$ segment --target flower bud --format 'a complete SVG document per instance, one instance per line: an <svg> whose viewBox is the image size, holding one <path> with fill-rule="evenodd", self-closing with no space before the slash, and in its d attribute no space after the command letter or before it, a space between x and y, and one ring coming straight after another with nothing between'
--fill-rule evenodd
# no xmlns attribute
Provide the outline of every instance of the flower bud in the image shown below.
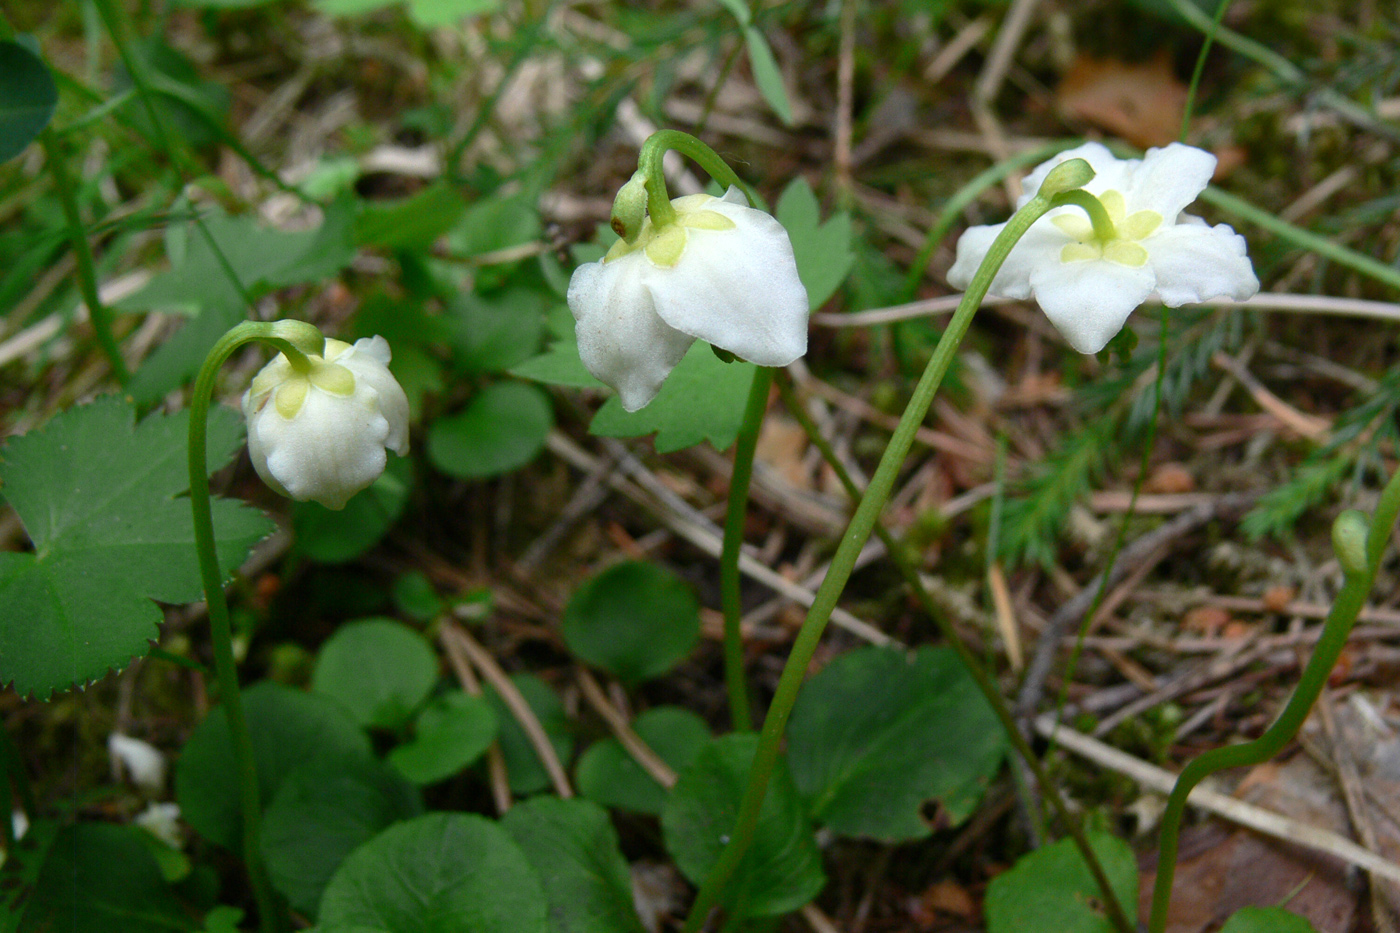
<svg viewBox="0 0 1400 933"><path fill-rule="evenodd" d="M386 448L402 455L408 449L408 402L405 394L386 366L392 357L387 342L379 336L359 339L353 346L338 340L325 340L325 355L308 354L301 369L281 354L259 372L241 401L247 423L249 455L257 472L272 489L295 500L316 501L332 509L341 509L351 496L370 485L383 471L387 463Z"/></svg>
<svg viewBox="0 0 1400 933"><path fill-rule="evenodd" d="M1049 171L1039 189L1039 195L1050 198L1057 194L1067 191L1081 188L1095 177L1095 171L1084 158L1072 158L1056 166Z"/></svg>

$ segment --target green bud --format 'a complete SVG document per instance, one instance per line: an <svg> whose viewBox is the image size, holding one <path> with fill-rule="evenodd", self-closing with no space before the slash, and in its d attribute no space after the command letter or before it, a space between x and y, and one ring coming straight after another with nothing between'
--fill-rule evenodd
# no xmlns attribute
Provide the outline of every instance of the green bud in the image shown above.
<svg viewBox="0 0 1400 933"><path fill-rule="evenodd" d="M325 338L319 329L307 322L291 319L283 319L271 323L269 337L284 340L306 355L324 356Z"/></svg>
<svg viewBox="0 0 1400 933"><path fill-rule="evenodd" d="M1333 548L1345 574L1349 576L1366 572L1370 569L1367 557L1367 542L1370 521L1365 514L1357 510L1346 510L1339 515L1335 521L1332 530Z"/></svg>
<svg viewBox="0 0 1400 933"><path fill-rule="evenodd" d="M612 229L628 244L633 243L641 231L646 215L648 195L644 176L638 171L619 191L614 202L611 219Z"/></svg>
<svg viewBox="0 0 1400 933"><path fill-rule="evenodd" d="M1085 159L1075 158L1066 161L1057 166L1048 173L1037 194L1048 199L1066 191L1081 188L1095 177L1095 172Z"/></svg>

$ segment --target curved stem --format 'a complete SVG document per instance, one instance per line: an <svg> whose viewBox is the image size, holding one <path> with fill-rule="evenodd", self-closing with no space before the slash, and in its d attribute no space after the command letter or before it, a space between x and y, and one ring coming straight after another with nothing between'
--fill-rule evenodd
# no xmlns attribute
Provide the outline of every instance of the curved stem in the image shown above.
<svg viewBox="0 0 1400 933"><path fill-rule="evenodd" d="M1057 206L1072 205L1079 207L1087 213L1092 224L1095 238L1102 243L1107 243L1117 239L1117 231L1102 202L1095 196L1081 189L1069 190L1056 196Z"/></svg>
<svg viewBox="0 0 1400 933"><path fill-rule="evenodd" d="M1343 585L1325 622L1317 644L1288 703L1272 726L1252 742L1212 750L1199 756L1183 769L1170 795L1164 815L1159 850L1158 872L1154 886L1149 933L1162 933L1165 927L1175 869L1180 825L1189 793L1201 780L1221 769L1258 764L1277 754L1296 735L1320 693L1373 586L1385 545L1400 509L1400 470L1386 485L1365 536L1364 554L1354 554L1355 548L1347 547L1345 522L1365 521L1357 512L1342 513L1334 527L1334 544L1345 575Z"/></svg>
<svg viewBox="0 0 1400 933"><path fill-rule="evenodd" d="M729 699L732 727L735 732L751 732L753 727L746 682L744 678L739 565L750 484L757 441L774 375L773 368L758 366L755 371L736 445L729 489L720 563L721 604L724 621L723 651L725 680Z"/></svg>
<svg viewBox="0 0 1400 933"><path fill-rule="evenodd" d="M873 529L922 422L981 301L1008 252L1030 226L1054 205L1039 193L1008 221L990 248L947 327L915 389L864 495L840 542L790 652L761 731L747 784L729 840L698 892L683 929L685 933L696 933L746 852L756 830L760 808L779 755L781 739L811 658L860 552Z"/></svg>
<svg viewBox="0 0 1400 933"><path fill-rule="evenodd" d="M758 199L753 189L736 174L713 149L690 134L675 130L661 130L649 136L639 151L638 161L639 171L644 177L648 195L648 212L654 226L661 227L675 222L676 212L671 205L664 178L663 158L667 150L674 150L696 162L717 182L725 187L736 186L744 193L751 206L758 205Z"/></svg>
<svg viewBox="0 0 1400 933"><path fill-rule="evenodd" d="M1081 822L1072 814L1058 788L1018 727L1015 716L994 681L963 641L946 613L940 610L906 551L882 522L877 522L874 530L927 616L937 625L947 644L954 650L995 714L1015 751L1024 760L1060 822L1079 850L1101 891L1110 919L1121 933L1134 933L1135 925L1129 921L1096 854L1085 836ZM802 405L788 380L784 378L777 383L785 405L837 476L852 500L859 499L860 492L845 465Z"/></svg>
<svg viewBox="0 0 1400 933"><path fill-rule="evenodd" d="M196 548L207 603L217 680L231 735L240 791L243 855L259 911L260 928L265 933L276 933L286 927L263 861L260 846L260 813L262 805L251 738L244 712L233 651L229 612L215 546L206 455L207 416L217 374L223 363L239 346L255 340L267 341L286 353L301 357L301 351L278 333L276 324L246 322L231 329L213 346L198 375L190 403L188 449L191 506Z"/></svg>

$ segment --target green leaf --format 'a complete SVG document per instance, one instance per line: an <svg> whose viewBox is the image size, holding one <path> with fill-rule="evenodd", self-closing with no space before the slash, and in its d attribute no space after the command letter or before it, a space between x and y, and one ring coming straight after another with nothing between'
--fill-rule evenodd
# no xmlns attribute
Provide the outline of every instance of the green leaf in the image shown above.
<svg viewBox="0 0 1400 933"><path fill-rule="evenodd" d="M771 916L796 910L816 896L825 884L818 847L785 763L780 759L761 807L759 820L751 846L721 896L726 909L740 916ZM697 884L703 881L718 858L733 827L758 739L753 734L733 734L717 739L700 751L687 769L681 773L661 816L666 847L685 876Z"/></svg>
<svg viewBox="0 0 1400 933"><path fill-rule="evenodd" d="M464 19L498 10L501 5L501 0L409 0L409 18L420 28L426 29L458 23Z"/></svg>
<svg viewBox="0 0 1400 933"><path fill-rule="evenodd" d="M437 420L429 427L427 450L429 458L439 470L459 478L478 479L507 473L528 463L539 453L553 424L553 413L548 396L535 386L516 382L504 382L487 386L460 412Z"/></svg>
<svg viewBox="0 0 1400 933"><path fill-rule="evenodd" d="M398 250L426 251L461 219L469 206L456 187L445 182L429 186L407 198L390 202L367 202L355 222L355 238L360 245Z"/></svg>
<svg viewBox="0 0 1400 933"><path fill-rule="evenodd" d="M451 813L433 813L391 827L355 851L342 865L327 887L320 907L320 925L328 933L339 933L349 926L397 933L548 933L544 892L524 853L501 827L481 816Z"/></svg>
<svg viewBox="0 0 1400 933"><path fill-rule="evenodd" d="M358 557L374 546L401 516L412 486L412 461L406 458L390 457L385 471L368 488L353 496L342 510L332 510L313 502L293 502L292 519L296 551L314 560L326 563L342 563Z"/></svg>
<svg viewBox="0 0 1400 933"><path fill-rule="evenodd" d="M525 733L495 690L488 685L484 693L496 713L499 726L498 739L506 766L511 791L518 795L533 794L550 786L549 776ZM531 674L520 673L511 676L510 680L520 692L546 732L555 751L561 762L567 762L572 754L574 742L570 720L558 695L541 679Z"/></svg>
<svg viewBox="0 0 1400 933"><path fill-rule="evenodd" d="M322 646L311 680L312 690L338 701L362 726L389 729L399 729L427 697L439 677L437 656L420 633L392 619L366 619L344 624Z"/></svg>
<svg viewBox="0 0 1400 933"><path fill-rule="evenodd" d="M775 113L786 126L792 126L794 121L791 105L783 81L782 76L766 39L756 26L746 25L743 30L750 63L754 78L760 92Z"/></svg>
<svg viewBox="0 0 1400 933"><path fill-rule="evenodd" d="M118 95L133 92L123 106L125 118L153 143L163 136L150 121L150 109L154 109L167 133L179 139L183 145L195 148L208 146L220 140L230 107L231 96L227 86L219 81L202 79L194 63L180 51L157 36L150 36L129 43L127 49L133 61L137 62L151 96L144 101L135 93L135 85L122 62L117 68L112 87Z"/></svg>
<svg viewBox="0 0 1400 933"><path fill-rule="evenodd" d="M415 784L426 785L450 777L478 760L498 734L498 717L487 700L458 691L453 691L435 700L422 711L416 722L413 739L395 748L389 755L389 763Z"/></svg>
<svg viewBox="0 0 1400 933"><path fill-rule="evenodd" d="M473 205L448 235L448 246L455 255L470 257L523 245L539 239L542 233L537 204L532 194L522 193L487 198ZM439 0L445 3L453 0Z"/></svg>
<svg viewBox="0 0 1400 933"><path fill-rule="evenodd" d="M735 18L741 27L745 27L749 26L752 20L752 15L747 3L743 0L719 0L720 4L726 8Z"/></svg>
<svg viewBox="0 0 1400 933"><path fill-rule="evenodd" d="M47 126L56 108L58 97L57 87L49 70L38 56L17 42L4 41L0 43L0 162L16 157Z"/></svg>
<svg viewBox="0 0 1400 933"><path fill-rule="evenodd" d="M261 850L273 885L294 909L314 918L327 883L350 853L392 824L421 815L424 807L417 788L373 758L316 756L289 773L267 807L262 828Z"/></svg>
<svg viewBox="0 0 1400 933"><path fill-rule="evenodd" d="M372 757L367 736L344 709L330 698L263 681L245 691L243 701L252 741L261 799L264 805L272 800L289 773L309 758L320 756L339 759ZM191 733L177 763L175 778L176 798L185 821L206 839L230 850L238 851L242 824L238 773L234 760L231 736L224 707L219 706Z"/></svg>
<svg viewBox="0 0 1400 933"><path fill-rule="evenodd" d="M448 306L453 326L454 361L458 369L469 374L503 372L529 359L538 352L545 323L545 309L552 299L537 290L516 285L490 295L462 292L454 296Z"/></svg>
<svg viewBox="0 0 1400 933"><path fill-rule="evenodd" d="M58 829L20 915L13 919L17 931L61 930L65 933L131 933L134 918L139 918L142 933L194 930L194 923L180 906L143 839L144 831L134 827L100 823L79 823Z"/></svg>
<svg viewBox="0 0 1400 933"><path fill-rule="evenodd" d="M581 360L573 331L571 326L566 336L562 336L550 342L544 352L511 368L510 374L549 384L581 388L607 390L607 386L591 374Z"/></svg>
<svg viewBox="0 0 1400 933"><path fill-rule="evenodd" d="M581 795L604 806L659 816L670 792L651 777L623 747L617 739L607 738L594 743L581 756L576 769L576 784ZM632 727L639 737L676 772L684 771L711 739L709 727L702 718L684 708L664 706L645 711L633 721Z"/></svg>
<svg viewBox="0 0 1400 933"><path fill-rule="evenodd" d="M0 684L12 682L18 694L47 697L53 690L91 682L147 652L164 614L152 600L182 604L203 598L188 498L187 413L152 415L136 425L133 407L113 395L59 414L44 427L7 442L0 470L0 487L34 543L33 553L0 553ZM259 512L232 501L214 500L213 513L218 558L226 575L242 563L253 544L267 535L273 526ZM215 470L229 461L240 444L241 422L231 411L210 412L207 461Z"/></svg>
<svg viewBox="0 0 1400 933"><path fill-rule="evenodd" d="M855 263L850 216L846 211L837 212L824 222L820 222L820 208L816 197L805 178L799 176L788 184L779 199L775 216L787 231L791 240L800 277L807 291L811 310L815 310L827 301L846 278Z"/></svg>
<svg viewBox="0 0 1400 933"><path fill-rule="evenodd" d="M924 648L912 654L896 649L872 647L851 651L837 658L803 686L788 728L788 756L795 781L815 820L838 833L894 842L923 838L931 833L920 812L924 802L939 799L956 822L970 815L1007 752L1008 745L997 719L954 653L947 648Z"/></svg>
<svg viewBox="0 0 1400 933"><path fill-rule="evenodd" d="M538 797L510 809L501 820L502 827L515 840L542 881L548 905L548 926L551 933L644 933L633 903L631 875L607 812L585 800Z"/></svg>
<svg viewBox="0 0 1400 933"><path fill-rule="evenodd" d="M1065 839L1040 849L1020 859L1012 869L996 877L989 885L984 904L988 933L1114 933L1115 927L1107 918L1101 902L1102 895L1072 839ZM1120 904L1130 912L1137 903L1138 871L1132 849L1120 839L1103 833L1089 833L1090 846L1102 865Z"/></svg>
<svg viewBox="0 0 1400 933"><path fill-rule="evenodd" d="M175 5L179 6L206 9L247 9L277 2L277 0L175 0Z"/></svg>
<svg viewBox="0 0 1400 933"><path fill-rule="evenodd" d="M1282 908L1244 907L1233 914L1221 929L1219 933L1317 933L1312 924L1305 918Z"/></svg>
<svg viewBox="0 0 1400 933"><path fill-rule="evenodd" d="M687 584L668 571L653 564L629 561L614 565L585 582L573 595L563 613L561 633L570 651L584 661L615 676L629 685L664 674L692 652L700 636L699 602Z"/></svg>
<svg viewBox="0 0 1400 933"><path fill-rule="evenodd" d="M617 398L611 398L600 408L590 425L590 432L597 436L626 437L657 433L654 443L658 453L667 453L693 446L707 440L718 450L726 450L736 440L754 371L754 365L743 361L725 363L718 359L708 344L697 341L669 376L655 399L638 412L625 412Z"/></svg>

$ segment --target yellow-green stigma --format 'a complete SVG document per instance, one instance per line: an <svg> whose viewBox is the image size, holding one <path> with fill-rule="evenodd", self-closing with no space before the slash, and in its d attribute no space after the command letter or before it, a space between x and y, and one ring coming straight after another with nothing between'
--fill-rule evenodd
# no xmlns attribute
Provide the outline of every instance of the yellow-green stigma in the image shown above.
<svg viewBox="0 0 1400 933"><path fill-rule="evenodd" d="M310 370L305 373L294 372L277 387L273 394L273 401L279 414L285 419L292 420L301 410L312 386L332 395L347 397L353 394L355 389L354 375L346 367L319 359L312 359Z"/></svg>
<svg viewBox="0 0 1400 933"><path fill-rule="evenodd" d="M657 229L649 217L643 221L640 233L630 244L623 238L613 245L602 261L606 263L639 250L656 266L664 268L675 267L683 254L691 229L719 231L734 229L736 224L723 214L702 208L704 204L716 199L708 195L693 195L674 200L673 205L677 211L677 222Z"/></svg>
<svg viewBox="0 0 1400 933"><path fill-rule="evenodd" d="M1089 219L1078 212L1058 215L1050 219L1060 230L1075 241L1064 246L1061 251L1060 260L1065 263L1104 259L1129 267L1140 267L1146 264L1149 254L1138 242L1154 232L1163 221L1162 215L1152 210L1140 210L1126 216L1126 204L1122 194L1114 190L1108 190L1097 196L1114 227L1116 236L1106 241L1097 237Z"/></svg>

